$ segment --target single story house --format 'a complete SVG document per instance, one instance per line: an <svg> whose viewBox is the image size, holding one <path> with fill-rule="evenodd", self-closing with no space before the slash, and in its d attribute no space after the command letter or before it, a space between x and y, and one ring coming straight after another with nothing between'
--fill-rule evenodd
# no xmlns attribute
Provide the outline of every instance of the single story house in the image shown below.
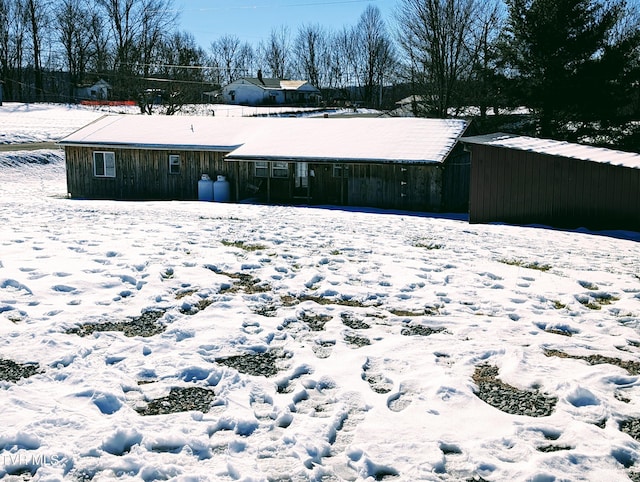
<svg viewBox="0 0 640 482"><path fill-rule="evenodd" d="M268 104L273 105L317 105L321 98L321 91L308 82L301 80L289 80L274 78L263 78L260 71L257 78L244 77L236 80L222 88L222 102L229 104L258 105Z"/></svg>
<svg viewBox="0 0 640 482"><path fill-rule="evenodd" d="M274 203L331 204L425 211L448 211L467 212L469 169L468 155L457 142L467 127L466 121L410 118L275 118L109 115L101 118L59 141L65 150L68 193L75 198L108 199L161 199L198 200L197 187L203 173L213 179L222 174L230 184L230 200L254 199L259 202Z"/></svg>
<svg viewBox="0 0 640 482"><path fill-rule="evenodd" d="M110 99L111 85L103 79L101 79L92 84L77 85L75 95L78 100L106 100Z"/></svg>
<svg viewBox="0 0 640 482"><path fill-rule="evenodd" d="M469 221L473 223L502 222L517 224L539 224L568 228L585 227L595 229L613 228L640 231L640 154L559 141L500 133L479 136L463 137L461 141L471 153L471 167L469 209Z"/></svg>

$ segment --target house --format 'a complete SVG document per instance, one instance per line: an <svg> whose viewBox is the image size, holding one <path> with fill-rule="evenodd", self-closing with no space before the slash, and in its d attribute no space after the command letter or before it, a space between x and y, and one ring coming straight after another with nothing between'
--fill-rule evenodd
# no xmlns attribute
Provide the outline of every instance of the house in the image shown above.
<svg viewBox="0 0 640 482"><path fill-rule="evenodd" d="M103 79L101 79L92 84L77 85L75 93L77 100L108 100L110 97L111 85Z"/></svg>
<svg viewBox="0 0 640 482"><path fill-rule="evenodd" d="M408 118L277 118L159 116L118 115L104 117L59 141L65 150L68 193L75 198L110 199L197 199L197 185L203 173L214 179L221 174L230 182L230 200L237 201L250 198L259 202L276 203L330 204L427 211L467 211L469 168L468 156L457 142L467 126L464 121Z"/></svg>
<svg viewBox="0 0 640 482"><path fill-rule="evenodd" d="M519 224L540 224L568 228L585 227L595 229L615 228L640 231L640 154L625 152L565 142L499 133L487 135L461 138L471 154L471 169L469 211L469 221L473 223L500 222Z"/></svg>
<svg viewBox="0 0 640 482"><path fill-rule="evenodd" d="M222 102L230 104L257 105L269 104L294 105L317 105L321 98L321 91L308 82L300 80L287 80L275 78L263 78L260 70L256 78L245 77L234 81L222 88Z"/></svg>

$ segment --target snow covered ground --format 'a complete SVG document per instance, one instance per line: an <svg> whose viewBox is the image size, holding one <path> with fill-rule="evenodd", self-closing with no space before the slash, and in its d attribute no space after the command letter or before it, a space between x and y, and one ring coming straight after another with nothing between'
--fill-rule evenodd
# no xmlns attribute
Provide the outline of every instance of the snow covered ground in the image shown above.
<svg viewBox="0 0 640 482"><path fill-rule="evenodd" d="M512 481L639 480L640 356L640 233L599 233L497 225L472 225L454 216L295 207L189 202L117 202L68 200L66 196L64 162L60 151L0 154L0 374L22 369L23 379L0 381L0 476L8 480L237 480L246 481L289 480ZM51 108L40 111L41 122L68 131L86 122L86 112ZM11 129L12 114L0 108L1 130ZM535 401L542 396L551 410L536 412ZM521 401L499 405L515 393Z"/></svg>

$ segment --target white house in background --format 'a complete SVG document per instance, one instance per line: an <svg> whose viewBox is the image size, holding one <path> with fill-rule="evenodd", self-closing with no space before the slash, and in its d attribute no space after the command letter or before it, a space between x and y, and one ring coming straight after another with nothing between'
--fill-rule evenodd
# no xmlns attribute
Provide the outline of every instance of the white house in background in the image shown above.
<svg viewBox="0 0 640 482"><path fill-rule="evenodd" d="M108 100L110 96L111 86L109 83L102 79L92 84L88 84L78 85L76 88L76 98L79 100Z"/></svg>
<svg viewBox="0 0 640 482"><path fill-rule="evenodd" d="M317 104L322 96L320 90L313 86L309 82L301 80L289 80L274 78L263 78L260 70L256 78L245 77L234 81L222 88L222 99L224 103L250 105L273 105L277 104L302 105Z"/></svg>

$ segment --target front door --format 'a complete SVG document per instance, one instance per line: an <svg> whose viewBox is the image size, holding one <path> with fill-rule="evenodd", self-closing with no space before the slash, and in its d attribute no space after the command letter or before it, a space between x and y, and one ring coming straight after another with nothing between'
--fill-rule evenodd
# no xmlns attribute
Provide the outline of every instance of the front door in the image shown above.
<svg viewBox="0 0 640 482"><path fill-rule="evenodd" d="M308 163L304 162L295 163L294 188L294 198L302 198L309 199L309 176Z"/></svg>

